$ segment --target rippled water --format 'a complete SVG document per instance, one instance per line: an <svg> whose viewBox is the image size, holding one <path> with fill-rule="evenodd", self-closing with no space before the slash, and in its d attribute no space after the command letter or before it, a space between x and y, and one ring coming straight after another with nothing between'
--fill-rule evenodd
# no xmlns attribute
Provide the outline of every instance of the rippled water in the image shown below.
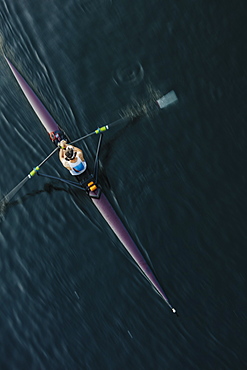
<svg viewBox="0 0 247 370"><path fill-rule="evenodd" d="M62 128L74 139L122 116L132 116L141 111L147 113L135 123L120 125L105 134L101 154L102 169L101 180L104 190L156 273L171 302L179 310L179 318L174 316L140 273L88 198L60 183L39 178L29 181L7 207L1 210L0 227L1 314L0 369L195 369L247 369L246 350L246 153L246 6L244 1L194 1L184 0L179 3L159 0L127 2L100 0L89 1L45 2L2 0L0 6L1 46L6 54L27 80ZM1 79L0 84L1 155L2 160L0 184L1 197L10 190L53 149L42 126L17 85L1 53L0 58ZM165 110L147 110L150 101L173 89L177 93L178 103ZM54 155L44 167L44 172L60 176L67 176ZM89 163L93 158L98 139L91 138L82 145Z"/></svg>

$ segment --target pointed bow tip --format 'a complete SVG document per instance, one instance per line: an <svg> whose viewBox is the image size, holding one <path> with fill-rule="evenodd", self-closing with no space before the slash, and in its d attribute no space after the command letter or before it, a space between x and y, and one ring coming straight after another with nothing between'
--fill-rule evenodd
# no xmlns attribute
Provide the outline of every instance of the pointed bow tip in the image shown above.
<svg viewBox="0 0 247 370"><path fill-rule="evenodd" d="M179 316L176 309L174 308L171 309L173 313L177 316Z"/></svg>

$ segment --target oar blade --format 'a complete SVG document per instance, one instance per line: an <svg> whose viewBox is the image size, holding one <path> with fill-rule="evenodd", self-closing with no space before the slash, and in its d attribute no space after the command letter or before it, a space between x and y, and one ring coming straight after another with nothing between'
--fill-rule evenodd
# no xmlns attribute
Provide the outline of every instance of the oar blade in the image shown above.
<svg viewBox="0 0 247 370"><path fill-rule="evenodd" d="M169 105L177 102L178 99L176 94L174 90L171 91L163 96L159 99L157 101L158 104L161 109L165 108Z"/></svg>
<svg viewBox="0 0 247 370"><path fill-rule="evenodd" d="M15 195L24 185L29 179L30 177L28 174L24 179L15 186L8 194L4 196L0 202L0 206L6 205Z"/></svg>

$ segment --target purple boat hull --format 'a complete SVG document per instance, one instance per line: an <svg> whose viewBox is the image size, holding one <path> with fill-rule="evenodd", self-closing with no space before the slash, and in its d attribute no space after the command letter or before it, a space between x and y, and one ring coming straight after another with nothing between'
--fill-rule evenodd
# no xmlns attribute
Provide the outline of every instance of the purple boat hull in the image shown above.
<svg viewBox="0 0 247 370"><path fill-rule="evenodd" d="M99 198L91 197L92 201L109 225L119 239L145 275L159 294L171 309L174 314L177 311L172 307L167 298L164 291L150 268L127 230L117 215L115 211L102 191ZM17 81L30 104L48 133L55 132L61 129L60 128L41 102L37 96L10 61L5 56L5 58ZM90 195L96 195L95 191L94 193Z"/></svg>
<svg viewBox="0 0 247 370"><path fill-rule="evenodd" d="M121 221L113 208L103 193L102 192L100 199L92 198L94 204L107 222L118 238L143 272L152 284L155 289L166 302L171 309L173 309L168 300L161 286L144 258L135 243L127 230Z"/></svg>
<svg viewBox="0 0 247 370"><path fill-rule="evenodd" d="M7 58L5 57L6 60L19 85L30 104L33 109L40 120L47 131L49 133L59 130L59 128L57 124L36 95L24 79L17 70Z"/></svg>

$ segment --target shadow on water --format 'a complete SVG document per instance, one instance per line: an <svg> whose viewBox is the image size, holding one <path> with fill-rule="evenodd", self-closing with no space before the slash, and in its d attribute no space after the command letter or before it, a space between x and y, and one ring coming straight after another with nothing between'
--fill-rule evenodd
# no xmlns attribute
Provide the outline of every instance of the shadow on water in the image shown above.
<svg viewBox="0 0 247 370"><path fill-rule="evenodd" d="M43 193L50 194L54 192L65 192L72 197L72 201L79 211L85 217L98 229L102 231L102 227L98 221L98 213L87 194L83 191L79 189L63 186L65 187L57 186L53 182L48 182L44 184L43 188L26 194L20 197L15 200L7 202L2 202L0 206L0 222L3 221L9 209L18 205L24 203L30 199L30 197L35 197ZM100 176L100 183L103 189L110 189L110 183L106 175L102 174Z"/></svg>
<svg viewBox="0 0 247 370"><path fill-rule="evenodd" d="M19 204L23 203L29 199L31 197L36 196L42 193L46 193L50 194L54 191L64 191L70 194L71 192L72 191L61 187L58 187L54 185L51 183L45 183L43 189L42 189L31 192L28 193L23 196L18 198L18 199L8 202L3 202L1 203L0 216L1 218L6 214L7 210Z"/></svg>

